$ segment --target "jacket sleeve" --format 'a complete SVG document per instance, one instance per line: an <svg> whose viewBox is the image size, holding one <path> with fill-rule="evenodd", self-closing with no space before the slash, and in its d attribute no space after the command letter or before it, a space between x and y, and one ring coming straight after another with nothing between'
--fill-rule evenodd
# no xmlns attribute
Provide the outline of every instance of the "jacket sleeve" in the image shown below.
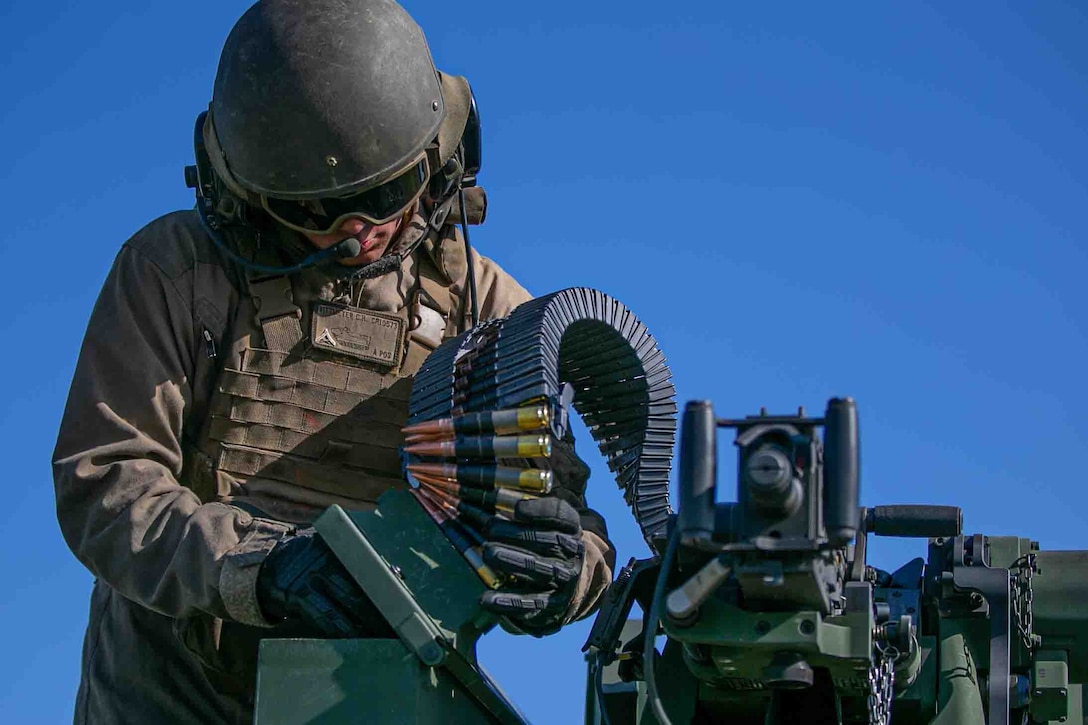
<svg viewBox="0 0 1088 725"><path fill-rule="evenodd" d="M95 305L81 349L54 452L53 465L58 518L67 543L85 567L124 596L159 613L178 618L199 611L256 625L268 625L258 609L254 587L259 563L287 529L286 525L252 516L238 508L219 503L204 503L178 480L182 472L181 438L192 399L191 386L197 355L204 355L192 312L192 288L163 271L144 250L149 246L129 244L119 253ZM174 243L160 224L161 244ZM137 236L156 233L153 224Z"/></svg>
<svg viewBox="0 0 1088 725"><path fill-rule="evenodd" d="M607 527L603 516L588 506L586 499L586 486L591 471L575 452L573 435L554 448L552 466L561 485L555 493L573 506L580 513L586 555L579 581L566 618L568 622L587 617L596 610L604 593L612 581L616 557L616 551L608 536ZM486 319L506 316L518 305L531 298L530 294L497 264L485 257L477 257L477 283L480 296L481 318Z"/></svg>

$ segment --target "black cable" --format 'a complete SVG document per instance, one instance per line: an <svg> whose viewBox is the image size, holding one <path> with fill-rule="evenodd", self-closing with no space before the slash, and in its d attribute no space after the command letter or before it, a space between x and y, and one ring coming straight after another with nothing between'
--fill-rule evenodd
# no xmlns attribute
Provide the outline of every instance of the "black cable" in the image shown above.
<svg viewBox="0 0 1088 725"><path fill-rule="evenodd" d="M645 626L645 636L643 656L643 667L644 677L647 687L647 698L660 725L672 725L663 707L656 687L655 672L655 661L656 657L655 642L659 620L659 606L664 594L670 568L679 546L679 526L674 523L659 572Z"/></svg>
<svg viewBox="0 0 1088 725"><path fill-rule="evenodd" d="M459 184L458 189L461 223L467 262L472 312L472 327L480 324L478 306L476 281L467 221L468 214L463 187Z"/></svg>
<svg viewBox="0 0 1088 725"><path fill-rule="evenodd" d="M278 275L289 275L315 265L342 258L350 258L359 254L359 242L353 238L343 240L325 249L312 253L295 265L283 266L270 266L257 263L243 257L233 250L222 236L220 221L208 213L206 203L198 200L196 207L202 225L214 245L234 262L259 274Z"/></svg>

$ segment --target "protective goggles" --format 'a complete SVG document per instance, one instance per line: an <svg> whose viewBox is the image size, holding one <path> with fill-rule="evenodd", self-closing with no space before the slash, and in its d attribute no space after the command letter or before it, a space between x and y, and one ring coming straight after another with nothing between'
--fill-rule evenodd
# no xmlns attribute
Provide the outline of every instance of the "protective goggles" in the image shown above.
<svg viewBox="0 0 1088 725"><path fill-rule="evenodd" d="M285 200L261 195L261 206L278 222L296 231L313 234L334 234L347 219L360 218L375 225L383 224L396 218L418 199L425 187L429 176L429 165L425 154L418 162L401 174L375 187L344 197L334 197L305 200Z"/></svg>

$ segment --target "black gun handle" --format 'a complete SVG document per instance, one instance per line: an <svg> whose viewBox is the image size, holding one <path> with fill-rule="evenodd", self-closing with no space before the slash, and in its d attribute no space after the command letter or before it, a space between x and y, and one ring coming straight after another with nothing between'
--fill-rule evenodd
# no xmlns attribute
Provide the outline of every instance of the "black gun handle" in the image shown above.
<svg viewBox="0 0 1088 725"><path fill-rule="evenodd" d="M881 536L921 538L958 536L962 534L962 511L959 507L951 506L921 505L892 505L869 508L866 517L866 528L868 532Z"/></svg>
<svg viewBox="0 0 1088 725"><path fill-rule="evenodd" d="M715 514L717 424L710 401L689 401L685 407L680 438L679 478L678 483L680 506L677 523L682 541L688 544L694 544L699 541L708 542L714 534Z"/></svg>
<svg viewBox="0 0 1088 725"><path fill-rule="evenodd" d="M860 466L858 416L855 402L851 397L830 399L825 416L825 461L824 512L827 534L833 546L842 546L854 539L857 531L858 518Z"/></svg>

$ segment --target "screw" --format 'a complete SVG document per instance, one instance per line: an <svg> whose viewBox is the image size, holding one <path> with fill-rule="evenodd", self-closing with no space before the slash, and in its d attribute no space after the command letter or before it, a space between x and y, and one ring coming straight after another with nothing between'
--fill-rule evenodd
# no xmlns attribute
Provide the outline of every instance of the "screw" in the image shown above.
<svg viewBox="0 0 1088 725"><path fill-rule="evenodd" d="M432 110L436 112L439 110L439 104L438 100L434 100L433 102L432 100Z"/></svg>
<svg viewBox="0 0 1088 725"><path fill-rule="evenodd" d="M1059 695L1063 697L1067 696L1067 690L1063 688L1059 690Z"/></svg>
<svg viewBox="0 0 1088 725"><path fill-rule="evenodd" d="M805 619L800 622L799 626L799 630L801 634L806 635L810 635L814 633L815 629L815 624L811 620Z"/></svg>
<svg viewBox="0 0 1088 725"><path fill-rule="evenodd" d="M1041 697L1043 694L1043 690L1041 689L1036 689L1033 694L1037 697Z"/></svg>
<svg viewBox="0 0 1088 725"><path fill-rule="evenodd" d="M325 158L326 164L330 167L335 167L338 165L338 161L336 157L330 155Z"/></svg>

